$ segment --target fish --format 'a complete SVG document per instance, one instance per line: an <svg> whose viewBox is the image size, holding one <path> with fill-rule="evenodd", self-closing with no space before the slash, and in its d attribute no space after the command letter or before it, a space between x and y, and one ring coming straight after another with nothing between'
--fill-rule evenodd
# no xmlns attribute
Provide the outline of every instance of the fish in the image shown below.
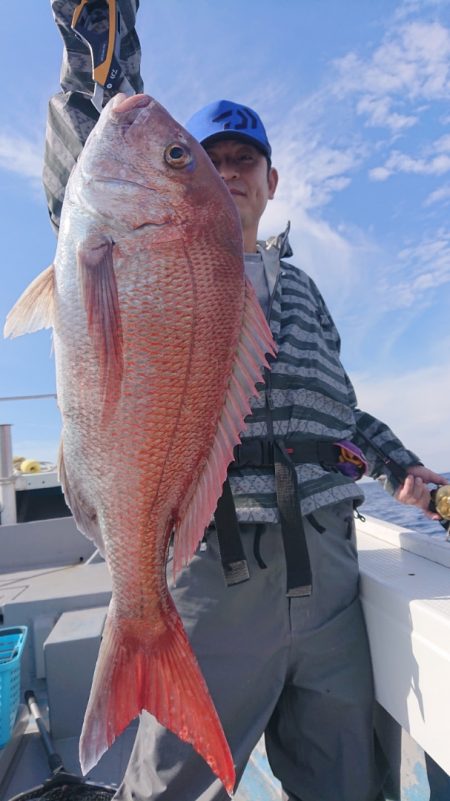
<svg viewBox="0 0 450 801"><path fill-rule="evenodd" d="M250 403L277 349L251 283L245 278L241 225L234 201L201 145L151 96L118 94L107 103L86 143L67 183L55 259L27 288L7 317L4 336L15 336L52 327L58 403L63 425L57 466L64 495L80 531L93 541L105 558L111 575L112 593L80 739L80 765L85 775L126 727L144 709L154 715L161 724L192 745L231 795L236 781L233 758L214 704L168 589L166 568L172 543L174 577L191 560L214 513L233 454L251 412Z"/></svg>

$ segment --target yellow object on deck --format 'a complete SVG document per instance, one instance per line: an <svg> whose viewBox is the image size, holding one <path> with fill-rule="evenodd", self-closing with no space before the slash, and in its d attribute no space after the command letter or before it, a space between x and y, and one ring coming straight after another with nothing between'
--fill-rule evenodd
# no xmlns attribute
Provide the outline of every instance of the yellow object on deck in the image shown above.
<svg viewBox="0 0 450 801"><path fill-rule="evenodd" d="M24 459L20 464L20 468L21 472L26 473L38 473L41 471L41 467L40 462L30 459Z"/></svg>

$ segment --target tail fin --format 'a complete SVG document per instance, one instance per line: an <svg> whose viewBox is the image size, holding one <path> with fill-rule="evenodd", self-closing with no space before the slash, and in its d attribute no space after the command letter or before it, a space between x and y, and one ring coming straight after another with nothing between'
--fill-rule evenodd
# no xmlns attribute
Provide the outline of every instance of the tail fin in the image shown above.
<svg viewBox="0 0 450 801"><path fill-rule="evenodd" d="M153 714L159 722L193 747L204 759L231 795L235 784L235 772L231 753L215 708L177 612L174 607L169 622L163 634L154 640L147 624L144 634L130 633L118 626L116 618L108 615L80 740L80 762L83 775L88 772L132 720L144 709Z"/></svg>

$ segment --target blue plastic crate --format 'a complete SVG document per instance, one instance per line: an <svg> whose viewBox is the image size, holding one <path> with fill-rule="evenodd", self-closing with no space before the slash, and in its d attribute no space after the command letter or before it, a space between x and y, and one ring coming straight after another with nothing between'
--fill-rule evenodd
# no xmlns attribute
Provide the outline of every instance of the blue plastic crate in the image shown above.
<svg viewBox="0 0 450 801"><path fill-rule="evenodd" d="M0 748L4 746L11 737L18 709L20 696L20 669L21 657L27 634L27 627L0 628Z"/></svg>

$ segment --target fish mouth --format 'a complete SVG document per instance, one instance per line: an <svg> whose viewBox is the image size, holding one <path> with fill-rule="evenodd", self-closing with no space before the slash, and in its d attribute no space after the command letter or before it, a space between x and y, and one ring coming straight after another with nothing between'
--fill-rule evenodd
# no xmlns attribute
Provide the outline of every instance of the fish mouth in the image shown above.
<svg viewBox="0 0 450 801"><path fill-rule="evenodd" d="M127 139L127 135L137 122L146 121L152 108L158 105L156 101L151 96L144 94L127 95L123 93L119 93L113 97L107 107L110 109L110 119L121 128L124 138Z"/></svg>
<svg viewBox="0 0 450 801"><path fill-rule="evenodd" d="M152 102L154 102L150 96L142 93L128 96L120 92L114 99L112 107L115 113L120 114L147 107Z"/></svg>

